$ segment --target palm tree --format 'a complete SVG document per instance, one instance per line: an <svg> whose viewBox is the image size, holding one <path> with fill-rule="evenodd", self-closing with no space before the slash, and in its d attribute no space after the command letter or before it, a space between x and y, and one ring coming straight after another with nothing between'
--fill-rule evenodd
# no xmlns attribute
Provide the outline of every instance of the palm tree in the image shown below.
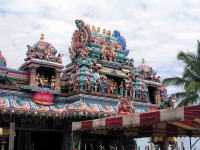
<svg viewBox="0 0 200 150"><path fill-rule="evenodd" d="M176 93L176 97L180 100L180 104L179 102L178 106L186 106L197 103L199 101L200 85L200 43L198 40L197 42L197 49L196 53L190 52L186 52L180 51L177 56L177 59L182 61L185 65L182 77L178 77L176 76L171 78L167 78L163 80L164 87L165 86L167 86L172 85L176 87L183 88L184 91L182 92Z"/></svg>

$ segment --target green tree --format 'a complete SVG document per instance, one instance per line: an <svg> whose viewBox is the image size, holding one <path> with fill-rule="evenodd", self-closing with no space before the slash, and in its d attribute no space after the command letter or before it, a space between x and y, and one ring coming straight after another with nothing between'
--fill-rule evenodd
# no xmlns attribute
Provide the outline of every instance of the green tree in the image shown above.
<svg viewBox="0 0 200 150"><path fill-rule="evenodd" d="M183 92L176 93L176 97L178 98L179 102L178 106L186 106L197 103L199 101L200 85L200 43L198 40L197 42L197 49L196 53L190 52L186 52L180 51L177 56L177 59L183 62L185 65L183 72L182 77L178 77L176 76L171 78L167 78L163 80L164 87L165 86L174 86L179 88L183 88Z"/></svg>

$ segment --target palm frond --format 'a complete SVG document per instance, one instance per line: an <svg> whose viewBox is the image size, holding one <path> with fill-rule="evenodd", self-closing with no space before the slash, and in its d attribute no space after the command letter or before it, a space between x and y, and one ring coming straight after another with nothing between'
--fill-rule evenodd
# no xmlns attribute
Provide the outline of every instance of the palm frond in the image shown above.
<svg viewBox="0 0 200 150"><path fill-rule="evenodd" d="M190 83L186 89L187 94L191 93L191 92L195 93L199 93L200 91L200 83L198 82L192 81L194 82L190 82Z"/></svg>
<svg viewBox="0 0 200 150"><path fill-rule="evenodd" d="M200 74L200 70L197 69L196 65L194 65L193 61L195 60L191 59L192 56L193 58L194 54L189 52L187 53L182 52L184 51L180 51L177 56L177 57L178 60L182 60L186 65L187 67L191 69L191 70L195 75L199 75Z"/></svg>
<svg viewBox="0 0 200 150"><path fill-rule="evenodd" d="M182 78L178 77L174 77L172 78L168 78L164 79L162 83L163 83L164 86L167 86L172 85L178 87L183 87L188 81Z"/></svg>
<svg viewBox="0 0 200 150"><path fill-rule="evenodd" d="M187 97L181 101L178 105L178 107L185 106L187 106L198 102L199 96L198 94L189 94L191 95L187 95Z"/></svg>
<svg viewBox="0 0 200 150"><path fill-rule="evenodd" d="M199 82L199 80L200 78L194 74L193 73L191 70L192 69L190 69L186 66L185 65L182 78L187 79L189 81L195 81Z"/></svg>

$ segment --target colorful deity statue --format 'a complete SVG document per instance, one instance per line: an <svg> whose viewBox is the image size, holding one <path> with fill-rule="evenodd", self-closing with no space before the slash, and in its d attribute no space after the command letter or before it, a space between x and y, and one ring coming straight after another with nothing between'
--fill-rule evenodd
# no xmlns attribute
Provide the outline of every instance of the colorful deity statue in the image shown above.
<svg viewBox="0 0 200 150"><path fill-rule="evenodd" d="M107 81L105 76L102 76L100 80L100 82L101 92L104 93L106 92L106 89Z"/></svg>
<svg viewBox="0 0 200 150"><path fill-rule="evenodd" d="M70 78L66 83L66 87L68 90L68 92L72 92L74 87L74 82L72 78Z"/></svg>
<svg viewBox="0 0 200 150"><path fill-rule="evenodd" d="M174 94L174 96L167 97L163 97L161 101L160 107L163 108L174 108L175 104L176 100L177 102L177 98Z"/></svg>
<svg viewBox="0 0 200 150"><path fill-rule="evenodd" d="M73 86L74 91L79 90L78 81L77 77L75 77L74 82L74 88Z"/></svg>
<svg viewBox="0 0 200 150"><path fill-rule="evenodd" d="M51 90L54 90L55 88L55 77L53 75L50 81L51 83L50 87L51 85Z"/></svg>
<svg viewBox="0 0 200 150"><path fill-rule="evenodd" d="M130 82L129 88L129 92L130 96L131 97L135 98L135 92L136 88L134 87L133 82Z"/></svg>
<svg viewBox="0 0 200 150"><path fill-rule="evenodd" d="M109 61L113 61L113 52L111 50L107 50L107 56Z"/></svg>
<svg viewBox="0 0 200 150"><path fill-rule="evenodd" d="M103 49L102 52L102 60L107 60L107 51Z"/></svg>
<svg viewBox="0 0 200 150"><path fill-rule="evenodd" d="M154 91L153 95L155 100L155 104L160 105L161 104L161 100L159 91Z"/></svg>
<svg viewBox="0 0 200 150"><path fill-rule="evenodd" d="M23 60L26 61L31 59L35 59L37 56L37 54L34 48L30 47L30 45L27 45L28 49L27 53L27 57Z"/></svg>
<svg viewBox="0 0 200 150"><path fill-rule="evenodd" d="M117 106L118 110L118 114L124 115L131 114L135 112L135 110L131 104L130 101L126 100L128 99L124 97L123 99L123 97L119 97L120 101L119 99L119 102Z"/></svg>
<svg viewBox="0 0 200 150"><path fill-rule="evenodd" d="M88 57L89 49L87 48L83 48L81 51L81 56L83 59L84 60Z"/></svg>
<svg viewBox="0 0 200 150"><path fill-rule="evenodd" d="M59 54L57 57L57 63L61 63L62 65L62 58L64 54Z"/></svg>
<svg viewBox="0 0 200 150"><path fill-rule="evenodd" d="M124 93L124 89L123 82L122 80L121 83L119 86L120 95L123 97Z"/></svg>
<svg viewBox="0 0 200 150"><path fill-rule="evenodd" d="M95 92L98 92L99 90L100 84L100 80L98 80L100 79L96 80L95 85Z"/></svg>
<svg viewBox="0 0 200 150"><path fill-rule="evenodd" d="M111 82L108 78L106 86L107 92L109 94L111 94Z"/></svg>
<svg viewBox="0 0 200 150"><path fill-rule="evenodd" d="M90 91L91 89L91 80L88 76L86 80L86 85L85 89Z"/></svg>
<svg viewBox="0 0 200 150"><path fill-rule="evenodd" d="M40 87L38 86L43 87L44 84L41 78L39 72L36 76L36 83L37 87Z"/></svg>

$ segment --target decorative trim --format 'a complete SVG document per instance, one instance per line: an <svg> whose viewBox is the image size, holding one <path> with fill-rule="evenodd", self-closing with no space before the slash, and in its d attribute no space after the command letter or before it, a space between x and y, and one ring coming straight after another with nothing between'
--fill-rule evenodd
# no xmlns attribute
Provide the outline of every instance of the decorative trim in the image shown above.
<svg viewBox="0 0 200 150"><path fill-rule="evenodd" d="M22 70L28 65L32 64L33 63L37 64L41 66L45 65L46 67L46 65L51 66L57 69L62 69L65 67L61 64L56 62L52 62L43 60L36 59L32 59L28 61L23 64L18 68L21 70Z"/></svg>
<svg viewBox="0 0 200 150"><path fill-rule="evenodd" d="M25 75L29 74L25 71L18 70L16 69L8 68L4 66L0 66L0 69L3 70L10 72L17 73Z"/></svg>
<svg viewBox="0 0 200 150"><path fill-rule="evenodd" d="M29 90L36 92L46 92L55 94L59 95L62 93L59 91L57 91L46 88L36 87L38 88L32 88Z"/></svg>

